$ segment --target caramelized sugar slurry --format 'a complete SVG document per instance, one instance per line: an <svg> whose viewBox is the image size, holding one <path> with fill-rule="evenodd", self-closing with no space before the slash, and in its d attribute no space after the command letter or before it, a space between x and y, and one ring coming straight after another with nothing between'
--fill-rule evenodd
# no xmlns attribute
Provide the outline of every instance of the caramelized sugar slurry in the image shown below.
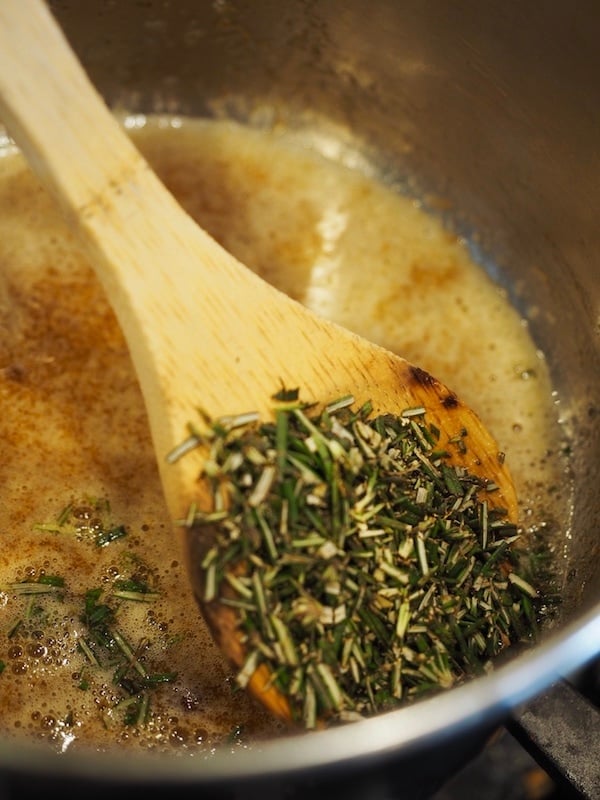
<svg viewBox="0 0 600 800"><path fill-rule="evenodd" d="M0 430L4 452L0 465L0 735L44 739L55 749L120 746L196 752L208 757L217 747L245 747L285 731L239 688L205 627L188 584L184 562L165 507L142 400L124 340L100 286L68 229L18 152L7 146L0 160ZM537 352L525 325L501 291L470 257L466 246L414 203L363 174L330 161L285 134L254 131L229 122L187 120L175 126L152 118L130 135L184 207L231 252L273 284L321 314L398 353L439 377L478 411L505 451L515 478L526 535L552 542L558 520L567 518L568 497L557 445L563 437L543 355Z"/></svg>

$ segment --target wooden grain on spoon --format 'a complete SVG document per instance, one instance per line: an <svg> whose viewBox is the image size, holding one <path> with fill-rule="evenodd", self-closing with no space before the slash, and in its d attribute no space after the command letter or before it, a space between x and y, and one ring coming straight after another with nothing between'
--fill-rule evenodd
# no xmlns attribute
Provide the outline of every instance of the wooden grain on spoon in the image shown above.
<svg viewBox="0 0 600 800"><path fill-rule="evenodd" d="M174 521L184 518L192 501L204 503L197 477L202 456L201 450L169 466L164 457L186 437L187 425L200 405L212 417L254 410L268 416L273 393L283 386L301 386L304 400L325 401L352 393L358 404L371 400L374 413L398 413L407 407L425 406L429 422L440 428L443 442L467 429L467 452L454 451L453 460L500 487L489 500L508 509L510 519L516 520L517 502L511 477L499 453L498 445L477 416L447 387L415 365L319 317L263 281L231 256L187 215L150 169L89 81L45 5L39 0L3 0L0 6L0 117L39 177L61 207L72 229L78 233L124 331L142 390L168 508ZM257 670L250 687L277 715L287 716L286 700L273 690L262 692L267 675ZM217 637L227 656L239 665L242 651L230 617Z"/></svg>

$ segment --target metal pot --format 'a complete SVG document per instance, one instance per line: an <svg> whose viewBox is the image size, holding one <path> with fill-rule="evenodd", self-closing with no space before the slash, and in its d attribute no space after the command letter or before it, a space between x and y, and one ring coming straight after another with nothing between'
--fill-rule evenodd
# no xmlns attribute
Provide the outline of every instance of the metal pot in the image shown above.
<svg viewBox="0 0 600 800"><path fill-rule="evenodd" d="M425 797L481 748L487 737L517 709L600 653L600 552L596 526L600 508L595 469L600 462L600 263L600 81L600 14L594 1L535 3L419 0L387 1L235 0L55 1L50 4L93 80L111 106L140 112L155 111L251 118L267 108L289 125L311 113L344 141L345 132L395 180L419 196L443 196L448 224L468 238L476 231L479 250L529 324L532 335L547 357L558 399L573 428L573 517L565 522L565 579L560 617L532 649L514 656L490 675L413 706L335 730L267 742L251 752L221 753L208 760L94 754L58 757L34 746L0 743L0 776L9 789L68 787L70 791L123 793L137 786L152 796L170 790L205 797L290 797L339 791L349 797Z"/></svg>

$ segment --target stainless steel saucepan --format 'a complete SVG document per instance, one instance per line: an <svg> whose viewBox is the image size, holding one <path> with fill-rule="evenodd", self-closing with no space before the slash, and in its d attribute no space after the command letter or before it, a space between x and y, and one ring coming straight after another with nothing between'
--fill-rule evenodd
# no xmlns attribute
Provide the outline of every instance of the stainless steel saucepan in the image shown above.
<svg viewBox="0 0 600 800"><path fill-rule="evenodd" d="M559 2L453 0L328 0L52 0L52 8L95 83L111 106L135 112L162 112L250 119L262 109L277 109L278 120L289 124L308 119L325 121L328 131L351 131L352 141L392 179L419 197L443 197L446 223L475 243L485 263L527 321L532 335L545 354L562 411L571 426L572 514L564 521L565 547L556 558L566 559L559 616L534 647L507 661L492 674L415 705L339 729L267 742L248 753L219 753L209 759L98 754L57 757L41 747L0 740L0 782L12 789L59 787L94 795L142 789L151 796L171 792L206 797L290 797L337 793L350 797L424 797L476 752L498 726L600 653L600 337L600 48L600 8L594 0Z"/></svg>

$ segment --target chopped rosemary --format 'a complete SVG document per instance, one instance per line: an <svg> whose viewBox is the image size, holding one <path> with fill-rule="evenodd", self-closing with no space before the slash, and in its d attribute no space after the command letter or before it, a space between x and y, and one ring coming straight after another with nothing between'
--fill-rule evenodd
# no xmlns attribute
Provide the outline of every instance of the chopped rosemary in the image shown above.
<svg viewBox="0 0 600 800"><path fill-rule="evenodd" d="M127 536L127 531L124 526L111 524L108 520L110 509L110 503L105 498L87 498L79 503L70 503L63 508L54 522L37 523L34 528L42 532L72 534L81 539L92 538L98 547L104 547L117 540Z"/></svg>
<svg viewBox="0 0 600 800"><path fill-rule="evenodd" d="M489 500L494 487L449 462L437 429L427 424L424 408L407 409L402 415L371 418L369 405L354 410L352 397L329 403L321 412L299 401L297 390L275 396L274 423L251 419L235 426L218 419L196 441L209 447L208 469L200 476L212 489L219 516L191 510L183 524L200 537L206 524L215 532L215 542L202 565L206 601L235 607L248 654L237 680L244 687L259 664L267 663L275 686L289 698L294 717L307 728L356 719L411 701L426 692L445 689L487 669L491 659L512 642L530 640L535 636L534 589L515 544L519 532ZM464 445L468 431L461 431L456 438Z"/></svg>

